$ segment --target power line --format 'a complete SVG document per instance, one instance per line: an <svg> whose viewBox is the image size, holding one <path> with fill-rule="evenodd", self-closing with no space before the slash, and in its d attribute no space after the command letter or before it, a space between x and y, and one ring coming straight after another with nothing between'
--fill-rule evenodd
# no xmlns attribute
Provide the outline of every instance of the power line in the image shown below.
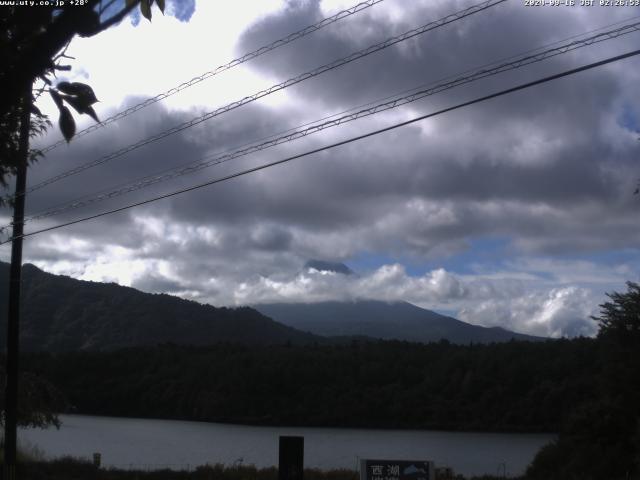
<svg viewBox="0 0 640 480"><path fill-rule="evenodd" d="M385 0L368 0L341 11L316 23L259 48L227 63L219 66L212 70L195 77L188 81L146 100L117 113L97 124L92 125L76 133L73 139L76 139L132 114L140 110L165 99L183 90L232 68L256 58L262 55L317 31L342 19L348 17ZM40 150L44 154L68 142L62 139Z"/></svg>
<svg viewBox="0 0 640 480"><path fill-rule="evenodd" d="M631 33L640 31L640 22L637 22L537 53L523 57L488 68L483 68L422 90L411 89L409 93L361 110L335 118L313 125L306 128L290 130L261 143L255 143L247 147L225 153L209 159L205 158L200 161L176 168L169 169L159 174L144 177L113 189L82 197L71 202L67 202L26 218L25 222L41 219L110 199L188 174L285 143L349 122L408 104L438 93L475 81L529 65L584 47L622 36Z"/></svg>
<svg viewBox="0 0 640 480"><path fill-rule="evenodd" d="M107 162L139 148L196 125L222 114L257 100L261 98L349 63L414 37L503 3L508 0L487 0L449 15L378 43L310 71L304 73L239 100L178 125L158 134L128 146L50 178L28 188L25 193L30 193L43 187ZM5 200L10 201L14 196L10 196Z"/></svg>
<svg viewBox="0 0 640 480"><path fill-rule="evenodd" d="M236 178L317 153L364 139L446 113L532 87L581 72L592 69L624 59L639 55L640 49L572 69L513 87L428 114L420 116L410 120L402 122L341 141L282 159L257 166L186 188L114 209L38 230L21 235L20 237L27 237L72 225L130 209L164 199ZM11 242L13 237L0 243L0 245Z"/></svg>
<svg viewBox="0 0 640 480"><path fill-rule="evenodd" d="M289 141L365 116L367 112L361 111L322 125L315 125L306 132L295 131L304 127L322 122L371 105L378 101L388 100L403 94L412 93L401 99L396 98L392 101L407 100L394 106L400 106L435 93L434 89L442 87L446 89L456 87L454 83L463 81L465 83L530 64L589 45L611 39L637 31L640 23L630 24L611 30L602 32L605 29L638 19L640 16L635 16L532 49L488 63L474 69L469 69L456 75L450 75L437 81L425 84L354 107L293 128L227 149L212 160L206 160L210 155L197 162L181 167L175 167L131 181L91 194L84 195L70 202L64 202L26 218L25 222L46 218L108 199L114 198L146 187L212 166ZM438 86L425 92L417 91L433 84ZM565 45L561 43L580 37L585 37ZM0 227L1 232L12 225L11 223ZM377 105L372 113L380 112L381 105ZM601 31L602 33L587 38L586 35ZM444 80L456 79L445 84ZM534 52L539 52L534 55L524 56ZM258 145L261 140L270 140ZM419 98L413 95L425 94ZM505 62L512 59L517 59L511 62ZM291 135L284 135L291 131ZM234 147L241 150L234 151ZM560 46L548 49L556 45Z"/></svg>

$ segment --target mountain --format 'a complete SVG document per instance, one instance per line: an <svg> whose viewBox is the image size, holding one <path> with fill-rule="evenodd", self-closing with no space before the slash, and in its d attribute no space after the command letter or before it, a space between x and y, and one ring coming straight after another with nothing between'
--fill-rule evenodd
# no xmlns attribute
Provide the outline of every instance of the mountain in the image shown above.
<svg viewBox="0 0 640 480"><path fill-rule="evenodd" d="M164 294L151 294L118 285L77 280L47 273L30 264L24 264L22 278L21 349L28 351L106 350L135 346L150 346L163 343L206 345L223 342L257 345L264 344L308 344L322 339L276 322L251 308L218 308ZM9 264L0 262L0 345L6 343L6 319Z"/></svg>
<svg viewBox="0 0 640 480"><path fill-rule="evenodd" d="M27 351L109 350L118 348L169 343L189 345L208 345L225 342L249 345L331 343L346 343L351 338L376 338L428 342L446 339L454 343L484 343L512 340L537 340L541 338L514 333L500 328L487 328L471 325L404 302L387 303L378 301L328 302L309 304L276 304L237 308L218 308L164 294L151 294L115 284L83 281L47 273L30 264L24 264L22 285L21 348ZM8 276L9 264L0 262L0 345L5 345ZM315 264L312 268L343 270L335 265ZM340 338L326 339L325 336Z"/></svg>
<svg viewBox="0 0 640 480"><path fill-rule="evenodd" d="M305 263L304 268L305 271L311 270L315 270L322 273L330 273L348 275L354 275L354 273L349 267L342 263L333 262L315 259L311 259Z"/></svg>
<svg viewBox="0 0 640 480"><path fill-rule="evenodd" d="M478 343L505 342L511 339L533 341L546 340L542 338L515 333L498 327L490 328L472 325L416 306L406 302L387 302L367 300L348 302L323 302L307 304L267 304L254 306L257 310L279 322L297 329L325 336L364 336L388 340L393 339L427 343L445 339L453 343L464 344L471 342Z"/></svg>

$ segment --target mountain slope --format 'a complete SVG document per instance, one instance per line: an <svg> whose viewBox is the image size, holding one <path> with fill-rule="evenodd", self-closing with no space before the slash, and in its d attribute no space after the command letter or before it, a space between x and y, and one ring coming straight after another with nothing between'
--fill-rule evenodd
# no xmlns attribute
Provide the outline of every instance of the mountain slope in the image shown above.
<svg viewBox="0 0 640 480"><path fill-rule="evenodd" d="M146 346L169 342L177 344L204 345L222 342L253 344L311 343L319 338L273 321L251 308L218 308L164 294L151 294L118 285L83 281L47 273L30 264L23 266L23 279L21 329L21 349L29 351L101 350L135 346ZM6 337L7 288L9 264L0 262L0 317L0 344L4 345Z"/></svg>
<svg viewBox="0 0 640 480"><path fill-rule="evenodd" d="M361 335L374 338L403 340L426 343L446 339L454 343L479 343L504 342L512 339L535 341L543 338L514 333L498 327L490 328L472 325L416 306L406 302L385 302L368 300L349 302L324 302L309 304L269 304L254 306L257 310L279 322L297 329L325 336L350 336Z"/></svg>

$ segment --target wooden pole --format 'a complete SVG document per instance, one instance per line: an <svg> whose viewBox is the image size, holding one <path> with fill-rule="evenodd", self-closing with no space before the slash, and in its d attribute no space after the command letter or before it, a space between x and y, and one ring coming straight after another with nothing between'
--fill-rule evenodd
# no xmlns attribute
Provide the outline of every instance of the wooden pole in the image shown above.
<svg viewBox="0 0 640 480"><path fill-rule="evenodd" d="M29 148L30 118L32 106L32 85L30 84L23 94L19 138L18 165L16 175L16 180L10 274L7 331L5 408L4 457L5 465L4 480L12 480L16 479L17 449L17 416L19 341L20 299L21 287L23 230L27 165L28 161Z"/></svg>

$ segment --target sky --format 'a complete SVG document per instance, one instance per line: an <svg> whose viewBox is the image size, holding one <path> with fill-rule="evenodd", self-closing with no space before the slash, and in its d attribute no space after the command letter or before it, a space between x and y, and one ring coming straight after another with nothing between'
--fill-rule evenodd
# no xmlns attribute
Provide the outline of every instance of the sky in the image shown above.
<svg viewBox="0 0 640 480"><path fill-rule="evenodd" d="M609 292L626 290L625 281L639 281L640 196L633 193L640 178L640 57L635 57L465 108L188 193L24 239L24 260L50 272L98 282L114 282L154 293L162 292L218 306L253 305L260 303L371 299L409 302L474 324L551 337L594 335L598 328L592 319ZM175 167L210 158L285 131L420 86L437 83L494 62L590 32L640 21L638 7L525 6L525 1L509 0L265 97L31 193L27 198L27 215ZM58 79L90 83L100 101L95 107L101 120L357 3L335 0L213 2L169 1L164 17L155 7L151 23L138 15L90 39L75 39L68 49L72 70ZM468 0L385 0L372 7L225 72L53 150L29 170L29 186L308 71L472 5ZM442 92L405 106L377 114L115 198L26 224L26 232L53 226L312 150L545 76L633 50L639 44L636 32ZM310 260L341 263L352 269L353 275L307 267ZM32 144L42 148L62 138L56 125ZM37 103L57 123L57 112L46 94ZM9 261L9 245L1 246L0 259ZM76 117L81 129L93 120ZM9 210L2 210L0 221L9 222Z"/></svg>

